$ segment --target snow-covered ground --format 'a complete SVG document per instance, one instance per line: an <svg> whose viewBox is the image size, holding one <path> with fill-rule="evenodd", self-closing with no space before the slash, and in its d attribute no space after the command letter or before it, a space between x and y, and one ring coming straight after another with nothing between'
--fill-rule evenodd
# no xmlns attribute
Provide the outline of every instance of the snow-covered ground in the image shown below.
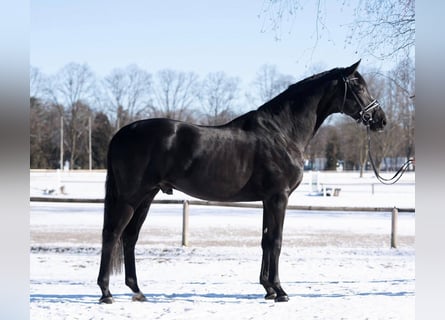
<svg viewBox="0 0 445 320"><path fill-rule="evenodd" d="M30 319L232 319L414 319L415 283L415 213L399 213L398 234L398 249L390 249L391 212L288 211L285 222L283 247L280 262L280 279L290 298L289 303L276 303L264 300L264 290L258 282L261 260L261 209L191 206L190 211L189 247L181 247L182 227L182 205L154 204L141 232L136 254L139 283L148 300L143 303L131 301L131 291L125 286L123 274L111 277L111 289L116 301L113 305L102 305L98 303L100 292L96 282L99 265L103 205L92 203L63 203L31 202L30 227L31 238L30 259ZM390 187L375 185L371 194L371 177L359 179L348 173L344 176L333 173L329 175L342 190L339 197L316 197L307 195L309 184L292 198L305 203L323 200L329 205L340 200L353 206L359 201L387 206L414 207L414 174L409 174L401 184ZM84 172L60 179L65 186L68 197L102 197L104 172L91 174ZM31 195L41 195L43 189L49 186L53 173L38 172L31 174ZM395 202L388 205L390 197Z"/></svg>

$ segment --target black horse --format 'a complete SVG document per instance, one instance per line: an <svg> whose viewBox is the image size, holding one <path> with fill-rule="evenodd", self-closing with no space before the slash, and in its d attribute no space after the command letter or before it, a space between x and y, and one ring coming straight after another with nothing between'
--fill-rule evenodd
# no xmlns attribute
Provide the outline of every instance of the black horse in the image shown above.
<svg viewBox="0 0 445 320"><path fill-rule="evenodd" d="M288 296L281 286L278 273L279 257L281 249L283 224L289 195L297 188L302 180L304 149L328 115L339 112L346 114L376 131L383 129L386 123L385 115L378 103L368 91L365 81L356 70L360 61L349 67L333 69L313 76L292 85L286 90L257 109L249 112L224 125L212 127L195 125L168 119L148 119L135 122L124 127L116 133L109 144L101 259L98 282L103 294L99 302L112 303L113 299L109 289L109 273L120 271L124 260L125 266L125 283L134 293L133 300L140 301L146 300L137 283L134 251L140 229L147 215L152 200L159 191L169 194L175 189L205 200L234 202L239 201L263 201L262 247L263 251L260 280L266 291L265 298L277 301L288 301Z"/></svg>

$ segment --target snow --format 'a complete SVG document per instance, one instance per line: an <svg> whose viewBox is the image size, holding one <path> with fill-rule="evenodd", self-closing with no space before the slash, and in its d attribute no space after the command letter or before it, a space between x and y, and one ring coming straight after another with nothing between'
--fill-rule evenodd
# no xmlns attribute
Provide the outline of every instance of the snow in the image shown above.
<svg viewBox="0 0 445 320"><path fill-rule="evenodd" d="M287 211L280 264L280 276L283 287L291 299L286 304L263 300L265 292L258 280L261 262L261 209L249 208L190 206L189 247L182 247L182 205L153 204L140 236L136 249L136 256L139 284L148 302L132 302L130 289L124 285L124 274L112 276L110 287L116 302L111 305L99 305L100 290L96 284L99 263L103 205L99 203L66 203L30 202L30 319L231 319L374 319L414 319L415 285L415 212L400 212L398 223L398 249L390 249L391 212ZM347 204L354 206L358 201L369 205L414 208L414 174L408 175L401 184L392 186L374 185L374 195L371 191L372 177L358 178L348 173L327 173L324 181L341 186L342 190L339 197L320 197L308 196L309 186L303 184L292 200L301 203ZM67 195L53 195L59 197L78 197L93 198L103 196L104 172L71 172L61 177L60 182L64 184ZM30 195L42 195L42 189L58 183L53 172L31 172ZM158 198L170 198L166 195L160 194ZM173 197L181 198L176 191Z"/></svg>

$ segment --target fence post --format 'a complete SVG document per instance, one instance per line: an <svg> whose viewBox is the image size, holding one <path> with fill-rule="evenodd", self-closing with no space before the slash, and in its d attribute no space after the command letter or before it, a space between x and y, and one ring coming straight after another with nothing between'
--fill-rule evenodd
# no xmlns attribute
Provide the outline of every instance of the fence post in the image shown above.
<svg viewBox="0 0 445 320"><path fill-rule="evenodd" d="M188 246L188 235L189 215L189 204L188 200L184 200L183 203L183 221L182 240L182 246Z"/></svg>
<svg viewBox="0 0 445 320"><path fill-rule="evenodd" d="M395 206L392 211L391 231L391 248L397 248L397 226L398 214L398 210Z"/></svg>

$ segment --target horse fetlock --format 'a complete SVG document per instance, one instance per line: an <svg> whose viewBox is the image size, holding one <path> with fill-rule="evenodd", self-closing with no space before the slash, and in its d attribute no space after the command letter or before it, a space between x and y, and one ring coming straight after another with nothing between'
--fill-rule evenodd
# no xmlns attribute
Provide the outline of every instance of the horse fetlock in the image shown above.
<svg viewBox="0 0 445 320"><path fill-rule="evenodd" d="M271 287L267 287L269 288L265 288L266 292L266 295L263 297L267 300L273 300L277 298L277 294L273 288Z"/></svg>
<svg viewBox="0 0 445 320"><path fill-rule="evenodd" d="M132 288L132 291L136 293L139 292L139 289L137 285L137 281L133 278L128 278L130 277L126 278L125 283L131 290Z"/></svg>
<svg viewBox="0 0 445 320"><path fill-rule="evenodd" d="M276 293L275 302L285 302L289 301L289 298L286 292L282 289L280 285L279 285L275 287L274 288L274 289Z"/></svg>

